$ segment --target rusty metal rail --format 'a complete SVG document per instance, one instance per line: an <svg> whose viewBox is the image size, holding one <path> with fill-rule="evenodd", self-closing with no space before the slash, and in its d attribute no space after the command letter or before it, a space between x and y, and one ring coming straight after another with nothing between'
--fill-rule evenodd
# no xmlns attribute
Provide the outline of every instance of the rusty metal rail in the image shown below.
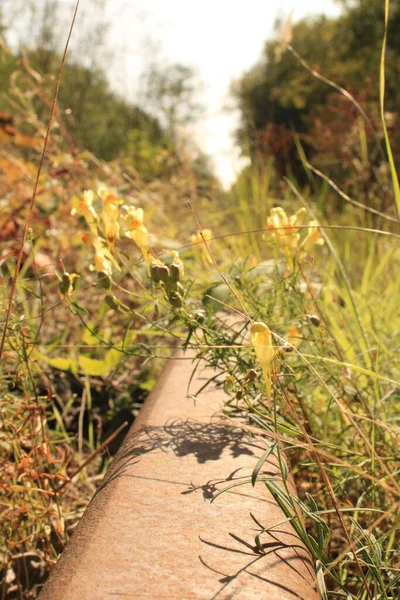
<svg viewBox="0 0 400 600"><path fill-rule="evenodd" d="M263 537L265 555L256 553L254 539L259 530L251 515L266 528L284 521L284 516L262 483L235 487L210 502L215 491L244 478L249 478L259 456L266 448L217 415L225 395L214 388L201 393L202 403L186 399L186 389L193 367L190 360L173 359L139 415L101 485L89 505L68 545L39 596L40 600L89 600L145 598L244 600L314 600L318 598L310 557L288 523L278 525ZM211 372L197 372L192 388L196 390ZM271 459L263 468L264 473L278 474L277 464Z"/></svg>

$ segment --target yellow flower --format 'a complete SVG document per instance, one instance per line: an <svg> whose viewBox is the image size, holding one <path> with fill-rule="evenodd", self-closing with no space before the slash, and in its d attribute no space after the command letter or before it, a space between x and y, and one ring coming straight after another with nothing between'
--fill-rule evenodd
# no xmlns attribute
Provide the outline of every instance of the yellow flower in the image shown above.
<svg viewBox="0 0 400 600"><path fill-rule="evenodd" d="M254 322L251 326L251 340L256 352L256 356L261 365L266 385L268 405L269 405L271 396L271 368L272 362L275 356L275 352L272 343L272 338L271 333L267 325L262 322Z"/></svg>
<svg viewBox="0 0 400 600"><path fill-rule="evenodd" d="M112 275L112 267L111 263L105 256L104 252L100 251L102 250L97 250L95 254L94 261L94 266L93 270L97 272L102 272L106 273L109 277Z"/></svg>
<svg viewBox="0 0 400 600"><path fill-rule="evenodd" d="M300 247L302 251L306 253L310 253L315 246L320 246L324 244L324 240L321 235L318 229L318 222L314 220L309 222L308 232L306 237L302 243Z"/></svg>
<svg viewBox="0 0 400 600"><path fill-rule="evenodd" d="M204 237L206 241L210 240L212 237L212 233L210 229L204 229L202 230L203 238L200 231L199 229L196 233L196 234L191 235L190 240L193 243L198 243L202 242Z"/></svg>
<svg viewBox="0 0 400 600"><path fill-rule="evenodd" d="M299 209L296 213L289 218L284 210L280 207L276 207L270 210L270 216L267 222L267 231L270 231L273 242L283 250L288 260L293 260L298 253L300 253L300 257L304 254L310 252L315 245L323 245L324 242L317 228L319 222L315 221L310 221L308 225L308 233L301 243L301 229L305 224L307 214L307 210L304 208Z"/></svg>
<svg viewBox="0 0 400 600"><path fill-rule="evenodd" d="M143 222L144 218L143 209L125 205L123 207L125 212L123 219L127 230L124 235L129 238L132 239L141 250L148 269L150 269L149 248L148 232L146 227Z"/></svg>
<svg viewBox="0 0 400 600"><path fill-rule="evenodd" d="M84 236L83 240L86 245L92 244L94 248L95 252L94 259L94 264L88 268L93 271L106 273L108 277L111 277L113 269L113 267L118 270L120 270L118 263L116 262L111 253L107 247L107 242L103 239L98 237L90 236Z"/></svg>
<svg viewBox="0 0 400 600"><path fill-rule="evenodd" d="M289 221L292 226L296 226L301 227L305 222L305 218L307 215L307 211L304 207L295 212L296 213L290 217Z"/></svg>
<svg viewBox="0 0 400 600"><path fill-rule="evenodd" d="M103 199L103 209L101 215L103 223L105 238L111 243L115 242L119 237L120 226L118 222L119 212L119 206L121 203L114 194L110 193L106 188L100 188L98 191L98 195Z"/></svg>
<svg viewBox="0 0 400 600"><path fill-rule="evenodd" d="M289 221L289 219L285 211L280 207L276 207L271 210L267 223L267 230L272 230L272 239L284 252L288 259L292 259L296 255L298 243L300 238L299 234L294 226L296 224L297 216L296 214Z"/></svg>
<svg viewBox="0 0 400 600"><path fill-rule="evenodd" d="M128 230L125 232L125 236L134 240L137 245L142 249L147 249L149 245L147 229L143 223L144 217L143 209L125 205L122 207L125 211L123 219Z"/></svg>
<svg viewBox="0 0 400 600"><path fill-rule="evenodd" d="M142 251L147 250L149 245L148 234L147 228L143 224L132 231L126 233L126 236L134 240L137 245Z"/></svg>
<svg viewBox="0 0 400 600"><path fill-rule="evenodd" d="M93 234L97 235L97 221L98 219L97 214L93 206L94 194L92 190L84 191L82 200L78 203L77 207L71 210L71 215L77 214L84 217L89 227Z"/></svg>
<svg viewBox="0 0 400 600"><path fill-rule="evenodd" d="M125 212L123 219L128 230L125 232L125 236L135 241L138 246L143 250L143 248L148 248L149 244L149 239L146 226L143 223L143 209L132 206L127 206L124 204L123 208Z"/></svg>
<svg viewBox="0 0 400 600"><path fill-rule="evenodd" d="M121 208L123 208L125 212L123 219L129 231L130 230L134 230L139 227L143 225L144 217L143 209L132 206L125 205Z"/></svg>

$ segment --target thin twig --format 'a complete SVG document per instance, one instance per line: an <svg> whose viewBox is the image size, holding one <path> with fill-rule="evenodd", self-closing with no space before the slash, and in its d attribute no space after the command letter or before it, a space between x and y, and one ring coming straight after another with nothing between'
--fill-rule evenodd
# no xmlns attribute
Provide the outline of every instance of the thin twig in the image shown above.
<svg viewBox="0 0 400 600"><path fill-rule="evenodd" d="M306 70L317 79L328 85L336 90L352 103L371 129L380 152L384 158L386 158L383 151L379 137L368 116L364 110L354 97L345 89L321 74L310 66L294 48L288 44L287 48Z"/></svg>
<svg viewBox="0 0 400 600"><path fill-rule="evenodd" d="M363 209L379 216L385 219L399 224L400 222L398 218L390 216L380 211L355 200L350 197L337 186L337 184L325 174L316 168L307 161L305 164L310 170L323 179L345 200L353 205Z"/></svg>
<svg viewBox="0 0 400 600"><path fill-rule="evenodd" d="M81 406L80 404L78 423L78 451L80 455L82 454L83 446L83 423L84 413L86 405L86 391L87 390L83 389L82 393Z"/></svg>
<svg viewBox="0 0 400 600"><path fill-rule="evenodd" d="M372 228L368 228L357 226L333 225L321 224L319 223L311 226L314 229L326 230L325 229L349 231L356 231L366 233L373 233L395 238L400 239L400 235L392 232ZM211 237L208 241L220 240L252 233L272 234L274 231L287 230L287 226L277 227L269 229L265 226L264 227L229 233ZM307 230L311 227L308 225L290 225L290 228L294 230ZM178 248L179 251L204 243L201 241L188 244L186 244Z"/></svg>

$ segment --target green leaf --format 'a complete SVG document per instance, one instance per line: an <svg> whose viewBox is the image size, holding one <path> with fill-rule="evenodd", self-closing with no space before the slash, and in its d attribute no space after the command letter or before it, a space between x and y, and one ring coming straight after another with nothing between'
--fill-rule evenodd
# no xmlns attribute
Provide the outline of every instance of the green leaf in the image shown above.
<svg viewBox="0 0 400 600"><path fill-rule="evenodd" d="M69 371L73 373L77 373L78 369L78 365L76 360L72 358L68 358L60 357L52 358L47 356L39 351L35 349L32 354L32 357L36 359L44 362L50 366L56 369L64 371Z"/></svg>
<svg viewBox="0 0 400 600"><path fill-rule="evenodd" d="M106 352L104 359L104 363L108 373L116 369L123 359L125 355L124 353L115 348L112 348Z"/></svg>
<svg viewBox="0 0 400 600"><path fill-rule="evenodd" d="M145 391L152 391L156 383L156 380L154 379L148 379L148 380L142 383L141 382L139 388Z"/></svg>
<svg viewBox="0 0 400 600"><path fill-rule="evenodd" d="M318 588L321 596L322 600L328 600L328 596L324 578L323 570L323 566L321 562L322 561L317 560L316 563L316 575Z"/></svg>
<svg viewBox="0 0 400 600"><path fill-rule="evenodd" d="M270 455L276 449L277 443L274 443L264 452L258 461L253 471L251 479L251 482L254 488L260 470Z"/></svg>
<svg viewBox="0 0 400 600"><path fill-rule="evenodd" d="M85 314L88 314L88 310L84 307L76 302L71 301L71 306L72 306L79 312L81 312Z"/></svg>
<svg viewBox="0 0 400 600"><path fill-rule="evenodd" d="M84 330L82 337L82 341L86 344L91 346L94 345L98 345L99 343L99 339L91 332L95 330L95 325L90 321L89 320L86 324L86 328Z"/></svg>
<svg viewBox="0 0 400 600"><path fill-rule="evenodd" d="M92 376L97 376L102 377L107 374L108 370L104 360L94 359L86 356L81 353L78 357L78 362L79 366L85 374Z"/></svg>

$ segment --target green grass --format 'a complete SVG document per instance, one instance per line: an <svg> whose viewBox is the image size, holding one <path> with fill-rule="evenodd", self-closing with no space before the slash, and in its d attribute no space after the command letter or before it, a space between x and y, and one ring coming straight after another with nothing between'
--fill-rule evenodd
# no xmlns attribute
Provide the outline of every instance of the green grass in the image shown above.
<svg viewBox="0 0 400 600"><path fill-rule="evenodd" d="M399 468L397 460L399 393L400 372L396 359L400 338L399 280L397 276L400 258L398 238L338 229L323 231L326 246L292 267L267 242L267 235L255 234L250 249L257 248L261 259L259 266L241 260L243 249L235 236L234 267L225 266L230 286L239 295L247 313L255 320L267 322L273 331L277 352L275 363L273 412L268 410L261 379L250 383L246 375L256 364L246 336L214 335L208 351L202 353L211 364L230 377L231 398L227 406L227 413L248 412L250 423L272 440L280 439L283 454L290 456L300 498L288 492L283 471L281 482L265 482L268 488L314 558L321 595L333 598L396 598L399 590L397 578L399 564L397 519L399 512ZM237 221L252 219L251 203L242 200L232 210ZM289 353L280 351L293 325L298 329L298 345ZM298 193L286 203L296 209ZM341 529L341 540L332 539L332 531ZM354 212L351 208L344 221L349 225ZM256 538L256 544L260 546L264 530ZM232 306L238 308L235 298L231 295ZM233 350L222 352L230 344ZM275 445L274 452L279 454L279 447ZM223 240L229 246L229 237Z"/></svg>

